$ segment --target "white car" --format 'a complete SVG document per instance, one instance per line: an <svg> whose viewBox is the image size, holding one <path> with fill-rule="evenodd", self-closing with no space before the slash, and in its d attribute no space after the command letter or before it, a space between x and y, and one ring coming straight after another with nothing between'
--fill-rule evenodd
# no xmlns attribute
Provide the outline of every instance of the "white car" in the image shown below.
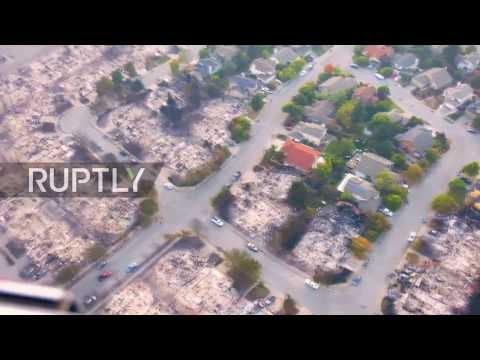
<svg viewBox="0 0 480 360"><path fill-rule="evenodd" d="M224 225L224 221L219 218L215 216L215 217L212 218L211 221L213 223L219 227L223 227Z"/></svg>
<svg viewBox="0 0 480 360"><path fill-rule="evenodd" d="M318 290L319 288L319 284L318 284L310 279L306 279L305 282L306 285L315 290Z"/></svg>
<svg viewBox="0 0 480 360"><path fill-rule="evenodd" d="M408 242L411 243L414 241L417 235L416 232L411 232L408 238Z"/></svg>
<svg viewBox="0 0 480 360"><path fill-rule="evenodd" d="M174 189L174 185L169 182L167 182L163 184L164 188L166 188L168 190L172 190Z"/></svg>
<svg viewBox="0 0 480 360"><path fill-rule="evenodd" d="M254 252L258 252L259 250L252 242L248 242L250 243L247 243L247 248L252 251Z"/></svg>
<svg viewBox="0 0 480 360"><path fill-rule="evenodd" d="M307 71L306 70L302 70L300 73L300 76L303 76L307 74Z"/></svg>
<svg viewBox="0 0 480 360"><path fill-rule="evenodd" d="M380 80L385 80L385 77L378 73L377 74L376 72L375 77Z"/></svg>
<svg viewBox="0 0 480 360"><path fill-rule="evenodd" d="M387 208L383 208L379 210L381 213L387 216L391 217L395 214L392 211Z"/></svg>

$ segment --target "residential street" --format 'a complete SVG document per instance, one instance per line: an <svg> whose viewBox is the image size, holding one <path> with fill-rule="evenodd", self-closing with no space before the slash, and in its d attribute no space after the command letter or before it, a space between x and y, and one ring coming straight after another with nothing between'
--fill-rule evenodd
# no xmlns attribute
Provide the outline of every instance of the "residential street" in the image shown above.
<svg viewBox="0 0 480 360"><path fill-rule="evenodd" d="M428 212L431 199L446 188L449 181L465 163L478 159L480 136L467 133L464 124L450 124L413 97L408 89L402 88L392 81L378 81L371 70L362 69L352 71L359 80L377 86L386 83L390 86L391 98L403 109L429 122L434 128L445 133L452 142L451 148L429 172L422 183L411 189L409 203L392 218L392 229L379 240L372 255L369 267L359 274L363 280L357 288L346 285L329 289L322 286L317 292L304 285L304 276L298 271L269 254L260 253L252 255L262 263L263 271L262 278L267 285L292 296L295 300L308 308L315 314L380 314L380 301L384 291L386 276L394 270L406 249L408 233L417 229ZM98 271L92 271L72 287L79 299L92 293L107 294L119 282L136 274L127 275L125 271L130 262L140 263L165 242L164 235L189 227L192 219L199 219L204 223L207 241L226 250L234 248L245 248L245 239L228 225L218 228L209 222L211 211L209 201L231 178L236 171L247 172L260 160L267 143L280 131L285 115L280 108L295 95L303 83L315 80L327 63L346 68L350 65L353 45L335 46L316 61L315 69L304 76L291 81L273 94L258 117L258 123L253 126L251 140L241 146L237 154L229 160L219 172L193 190L167 191L158 183L160 210L163 220L140 232L136 237L129 239L123 247L111 256L107 268L115 275L100 284L97 280Z"/></svg>

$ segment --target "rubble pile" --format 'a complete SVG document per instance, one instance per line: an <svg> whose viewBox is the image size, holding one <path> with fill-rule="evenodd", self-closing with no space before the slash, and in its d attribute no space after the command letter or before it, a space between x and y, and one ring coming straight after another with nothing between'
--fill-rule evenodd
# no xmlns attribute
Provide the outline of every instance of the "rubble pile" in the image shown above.
<svg viewBox="0 0 480 360"><path fill-rule="evenodd" d="M394 273L387 296L395 301L395 306L397 314L426 314L430 315L453 314L464 311L471 296L475 291L475 284L480 275L480 231L470 227L461 219L453 216L448 222L448 231L439 234L431 244L434 255L433 259L429 257L421 256L419 261L413 264L403 264L401 268Z"/></svg>
<svg viewBox="0 0 480 360"><path fill-rule="evenodd" d="M354 219L332 207L325 207L318 210L316 216L312 222L309 230L290 255L289 260L302 270L313 275L317 269L327 272L335 271L339 269L339 265L346 261L350 255L348 248L350 239L359 235L359 228Z"/></svg>
<svg viewBox="0 0 480 360"><path fill-rule="evenodd" d="M234 186L231 193L237 198L232 208L232 224L246 235L259 241L267 242L271 234L271 230L275 227L280 226L287 218L291 211L285 201L292 183L298 179L298 176L286 173L283 173L272 170L265 171L253 173L250 178L246 177L242 183Z"/></svg>

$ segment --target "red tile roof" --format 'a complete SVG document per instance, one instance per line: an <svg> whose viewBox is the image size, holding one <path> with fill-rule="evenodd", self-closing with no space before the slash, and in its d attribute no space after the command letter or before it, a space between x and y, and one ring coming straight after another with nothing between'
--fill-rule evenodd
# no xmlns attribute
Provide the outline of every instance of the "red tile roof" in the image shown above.
<svg viewBox="0 0 480 360"><path fill-rule="evenodd" d="M302 144L294 142L293 140L289 139L284 144L282 148L282 152L286 155L286 163L293 166L306 172L310 171L317 160L321 156L320 152Z"/></svg>
<svg viewBox="0 0 480 360"><path fill-rule="evenodd" d="M391 57L394 52L394 48L383 45L368 45L364 50L364 54L370 58L374 58L379 60L383 58L384 57Z"/></svg>

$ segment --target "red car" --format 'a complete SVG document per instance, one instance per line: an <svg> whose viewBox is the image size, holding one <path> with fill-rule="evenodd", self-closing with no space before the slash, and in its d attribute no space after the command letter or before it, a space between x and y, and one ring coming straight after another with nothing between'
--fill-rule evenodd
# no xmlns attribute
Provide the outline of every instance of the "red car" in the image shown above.
<svg viewBox="0 0 480 360"><path fill-rule="evenodd" d="M104 271L106 272L102 272L98 277L99 280L104 280L110 277L111 275L112 277L112 272L108 271Z"/></svg>

